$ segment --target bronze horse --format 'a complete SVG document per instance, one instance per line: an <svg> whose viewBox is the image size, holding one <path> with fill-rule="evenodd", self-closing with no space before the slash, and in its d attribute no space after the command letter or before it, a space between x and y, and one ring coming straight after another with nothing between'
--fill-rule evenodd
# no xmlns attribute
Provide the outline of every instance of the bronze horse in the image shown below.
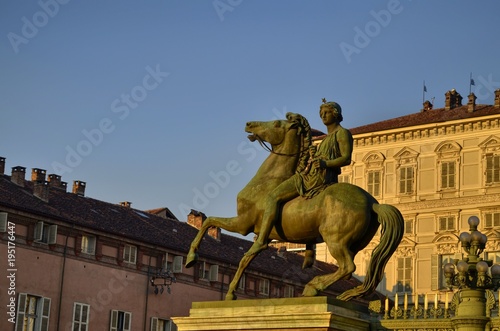
<svg viewBox="0 0 500 331"><path fill-rule="evenodd" d="M314 296L337 281L343 279L349 279L355 270L354 258L357 253L368 245L380 225L382 225L380 243L373 251L366 276L362 284L346 291L337 297L342 300L347 300L372 293L382 278L386 264L398 246L403 236L404 220L400 212L394 206L378 203L376 199L360 187L346 183L336 183L329 186L321 193L310 199L299 197L283 205L281 213L281 221L276 224L269 236L269 240L276 239L282 241L306 244L309 249L316 243L325 242L331 254L338 262L338 270L334 273L315 277L306 285L303 292L303 296ZM256 174L237 196L237 216L230 218L208 217L205 221L191 244L185 267L191 267L197 260L197 250L207 229L213 226L246 235L252 232L258 234L263 213L264 202L270 192L284 180L291 176L307 162L308 147L311 143L310 129L306 119L302 115L287 113L287 120L280 120L265 122L247 122L246 129L250 139L269 143L271 152L258 170ZM257 254L248 254L241 259L238 269L229 287L226 300L236 299L234 292L245 269ZM306 254L304 267L312 266L313 254Z"/></svg>

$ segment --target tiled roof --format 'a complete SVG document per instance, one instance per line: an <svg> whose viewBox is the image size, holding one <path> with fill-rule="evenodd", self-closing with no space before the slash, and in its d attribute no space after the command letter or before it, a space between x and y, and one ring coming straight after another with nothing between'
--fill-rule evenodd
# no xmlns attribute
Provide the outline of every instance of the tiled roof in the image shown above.
<svg viewBox="0 0 500 331"><path fill-rule="evenodd" d="M395 118L374 123L350 129L350 130L353 135L373 132L378 132L386 130L436 123L439 123L456 120L482 117L490 115L496 115L500 114L500 107L496 107L491 105L476 105L475 112L468 112L468 106L464 105L453 109L447 110L444 108L434 109L423 112L415 113Z"/></svg>
<svg viewBox="0 0 500 331"><path fill-rule="evenodd" d="M0 208L3 206L37 215L44 216L54 220L122 237L124 241L133 240L180 252L187 253L191 242L199 231L186 223L170 218L161 217L151 213L78 195L50 187L49 200L45 202L33 195L33 183L25 180L25 186L21 187L12 182L8 175L0 175ZM301 269L303 257L291 252L286 252L279 257L275 248L269 248L258 255L251 264L249 269L285 279L295 279L304 284L314 276L336 272L337 266L317 261L313 267L306 270ZM213 260L236 266L244 254L252 245L250 241L225 234L221 234L221 241L205 235L200 247L199 254L201 259ZM330 290L340 293L361 283L353 278L348 281L344 280L337 283Z"/></svg>

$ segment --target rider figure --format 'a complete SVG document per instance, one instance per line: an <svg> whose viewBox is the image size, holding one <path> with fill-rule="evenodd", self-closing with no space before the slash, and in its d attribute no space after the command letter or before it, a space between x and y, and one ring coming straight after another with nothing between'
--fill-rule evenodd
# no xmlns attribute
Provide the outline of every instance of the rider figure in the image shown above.
<svg viewBox="0 0 500 331"><path fill-rule="evenodd" d="M343 119L340 105L334 102L328 102L323 98L323 103L320 107L320 116L327 129L327 135L318 146L311 146L310 152L315 153L312 161L304 171L295 174L280 184L270 193L265 202L265 208L259 234L256 240L250 249L245 255L254 255L267 247L268 238L273 227L280 214L281 207L287 202L299 196L307 198L311 198L320 192L329 185L338 182L338 176L341 172L340 168L350 164L353 147L353 138L349 130L342 127L340 123Z"/></svg>

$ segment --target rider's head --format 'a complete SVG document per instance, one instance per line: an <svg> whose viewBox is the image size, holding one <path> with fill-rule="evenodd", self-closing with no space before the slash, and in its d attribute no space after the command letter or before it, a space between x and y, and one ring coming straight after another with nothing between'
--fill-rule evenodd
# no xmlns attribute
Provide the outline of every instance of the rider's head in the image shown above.
<svg viewBox="0 0 500 331"><path fill-rule="evenodd" d="M343 120L342 111L341 107L338 103L331 101L325 101L327 100L323 98L323 103L320 107L320 115L321 113L321 109L325 107L326 108L330 108L334 113L337 118L339 123Z"/></svg>

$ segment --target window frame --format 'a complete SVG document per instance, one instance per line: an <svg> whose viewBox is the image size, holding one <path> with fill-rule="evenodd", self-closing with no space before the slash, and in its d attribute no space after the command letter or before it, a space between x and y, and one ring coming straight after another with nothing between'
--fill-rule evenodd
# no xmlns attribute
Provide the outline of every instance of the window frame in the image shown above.
<svg viewBox="0 0 500 331"><path fill-rule="evenodd" d="M413 257L409 256L398 256L395 263L396 269L396 293L411 293L413 288ZM400 272L403 275L400 278Z"/></svg>
<svg viewBox="0 0 500 331"><path fill-rule="evenodd" d="M260 279L259 282L259 294L268 296L270 292L270 283L269 279Z"/></svg>
<svg viewBox="0 0 500 331"><path fill-rule="evenodd" d="M137 253L138 251L137 246L126 244L123 249L123 261L127 263L135 265L137 262ZM133 249L133 253L132 255L132 251Z"/></svg>
<svg viewBox="0 0 500 331"><path fill-rule="evenodd" d="M131 331L131 325L132 313L124 311L118 310L111 310L109 331ZM127 327L128 324L128 329Z"/></svg>
<svg viewBox="0 0 500 331"><path fill-rule="evenodd" d="M33 331L49 331L50 313L50 309L51 299L46 297L25 293L19 293L18 297L18 301L16 321L16 330L23 330L27 322L27 314L33 322ZM29 301L34 301L35 308L33 307L34 311L30 311L30 314L26 313L27 309L30 309L29 305L30 305Z"/></svg>
<svg viewBox="0 0 500 331"><path fill-rule="evenodd" d="M73 312L72 323L72 330L84 331L88 331L89 327L90 305L84 303L74 302ZM76 319L77 311L78 309L79 311L79 320ZM83 313L84 308L86 308L86 312L85 317ZM83 316L85 320L81 320ZM79 328L75 330L75 326ZM77 322L79 325L75 325Z"/></svg>
<svg viewBox="0 0 500 331"><path fill-rule="evenodd" d="M81 249L81 253L91 255L95 255L96 251L96 243L97 239L96 236L83 234L81 237L81 243L80 247Z"/></svg>

